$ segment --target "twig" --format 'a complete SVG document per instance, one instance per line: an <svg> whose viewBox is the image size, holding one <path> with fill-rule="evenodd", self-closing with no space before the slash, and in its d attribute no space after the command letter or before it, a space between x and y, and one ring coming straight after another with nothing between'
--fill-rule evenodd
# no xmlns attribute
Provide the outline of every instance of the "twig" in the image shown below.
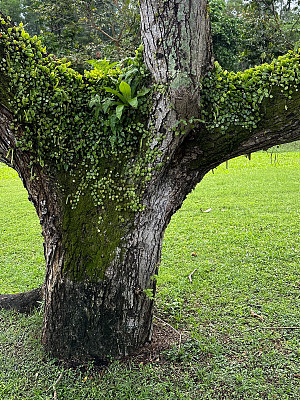
<svg viewBox="0 0 300 400"><path fill-rule="evenodd" d="M161 322L162 323L168 326L173 330L179 335L179 348L180 350L182 339L182 334L171 325L165 321L158 317L154 315L154 318Z"/></svg>
<svg viewBox="0 0 300 400"><path fill-rule="evenodd" d="M247 329L246 332L249 331L261 328L262 329L272 329L276 330L277 328L277 330L292 329L300 329L300 327L292 326L266 326L268 327L260 326L261 325L257 326Z"/></svg>
<svg viewBox="0 0 300 400"><path fill-rule="evenodd" d="M62 379L63 373L62 371L61 373L56 381L53 386L54 395L53 396L54 400L57 400L58 399L56 390L56 386L60 381Z"/></svg>
<svg viewBox="0 0 300 400"><path fill-rule="evenodd" d="M181 336L181 333L177 330L171 325L165 321L155 315L154 314L154 318L166 325L168 326L172 329L180 336Z"/></svg>
<svg viewBox="0 0 300 400"><path fill-rule="evenodd" d="M188 278L191 284L192 283L193 283L192 279L192 275L197 271L197 267L196 269L194 269L188 277Z"/></svg>
<svg viewBox="0 0 300 400"><path fill-rule="evenodd" d="M262 327L260 328L267 329L281 329L279 330L284 329L300 329L300 327L292 326L271 326L267 327Z"/></svg>

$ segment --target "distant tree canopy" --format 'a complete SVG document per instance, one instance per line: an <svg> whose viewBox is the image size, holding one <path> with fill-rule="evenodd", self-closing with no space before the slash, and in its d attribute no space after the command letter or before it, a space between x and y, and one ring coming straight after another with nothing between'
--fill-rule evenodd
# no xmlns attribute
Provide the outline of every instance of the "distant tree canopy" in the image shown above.
<svg viewBox="0 0 300 400"><path fill-rule="evenodd" d="M24 18L22 17L22 13L24 9L23 3L19 0L1 0L0 3L0 10L11 17L13 21L18 22L16 23L24 22Z"/></svg>
<svg viewBox="0 0 300 400"><path fill-rule="evenodd" d="M240 69L252 67L263 62L270 62L274 59L290 50L297 50L300 45L300 24L299 5L288 0L283 1L273 0L252 0L243 7L243 28L241 36L240 63Z"/></svg>
<svg viewBox="0 0 300 400"><path fill-rule="evenodd" d="M293 3L289 0L280 1L276 0L252 0L248 2L244 2L241 0L212 0L210 3L210 13L212 28L215 57L220 64L225 68L229 70L242 70L266 62L270 62L274 59L290 50L296 50L300 45L300 22L299 7L297 3Z"/></svg>
<svg viewBox="0 0 300 400"><path fill-rule="evenodd" d="M53 0L15 0L11 1L0 1L0 10L11 16L16 23L23 22L28 32L33 35L37 34L46 46L48 51L54 53L59 57L67 56L80 70L84 61L90 59L102 59L109 56L110 60L119 60L124 57L134 55L134 50L140 45L140 18L137 1L131 0L89 0L85 1L77 0L67 0L63 1Z"/></svg>
<svg viewBox="0 0 300 400"><path fill-rule="evenodd" d="M72 62L74 68L81 70L87 66L83 63L89 59L99 59L108 58L112 61L120 60L125 57L134 55L134 50L140 45L140 18L137 0L67 0L63 1L53 0L0 0L0 10L10 16L17 24L23 22L28 32L39 37L46 46L48 51L54 53L59 57L68 57ZM300 43L300 32L299 5L289 0L252 0L248 2L241 0L211 0L209 6L212 29L215 58L225 69L237 71L258 65L263 62L271 62L272 59L284 54L289 50L294 50Z"/></svg>

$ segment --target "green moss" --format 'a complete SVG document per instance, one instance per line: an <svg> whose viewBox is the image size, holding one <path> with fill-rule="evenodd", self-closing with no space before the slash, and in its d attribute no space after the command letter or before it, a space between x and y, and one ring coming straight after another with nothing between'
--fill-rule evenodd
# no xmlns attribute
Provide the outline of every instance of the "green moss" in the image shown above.
<svg viewBox="0 0 300 400"><path fill-rule="evenodd" d="M65 257L64 270L73 281L78 281L87 280L95 281L103 279L105 271L116 255L117 250L120 246L125 232L129 229L132 213L122 214L122 223L120 220L120 212L116 211L115 204L107 201L103 208L95 207L94 200L89 191L81 196L76 207L72 207L72 203L68 201L66 196L64 196L63 211L63 237L65 252ZM66 184L64 181L64 186L66 190Z"/></svg>
<svg viewBox="0 0 300 400"><path fill-rule="evenodd" d="M8 108L10 103L10 98L11 98L8 91L7 79L8 78L3 75L1 75L0 78L0 103L3 105Z"/></svg>
<svg viewBox="0 0 300 400"><path fill-rule="evenodd" d="M142 59L142 47L137 50L136 57L112 64L105 60L92 62L94 69L82 75L72 70L66 59L58 59L53 55L49 55L36 37L31 38L22 26L14 27L8 25L0 15L0 47L3 51L0 66L2 74L12 90L10 98L6 103L14 115L13 126L18 146L31 154L31 167L38 164L54 173L75 176L76 183L66 194L68 200L72 200L72 208L78 205L88 188L95 207L104 207L106 198L115 205L116 211L127 210L136 211L140 209L139 196L146 181L149 177L149 166L156 156L156 150L150 148L149 139L153 133L148 129L147 124L151 99L145 86L148 82L148 73ZM4 95L7 87L0 81Z"/></svg>
<svg viewBox="0 0 300 400"><path fill-rule="evenodd" d="M12 97L12 94L10 94L10 88L9 81L5 68L1 68L0 71L0 103L6 107L8 108L9 106L9 102ZM11 27L11 22L5 17L0 13L0 17L1 15L0 23L3 30L4 26L7 30L10 25ZM5 55L5 48L4 44L0 41L0 59L2 59Z"/></svg>
<svg viewBox="0 0 300 400"><path fill-rule="evenodd" d="M274 97L287 110L287 103L299 91L300 77L300 55L291 51L275 60L270 64L264 64L245 71L236 73L223 70L219 64L215 62L215 69L207 75L203 81L202 96L202 119L205 124L208 131L218 131L225 133L233 129L245 129L250 131L256 127L267 111L264 104L271 103Z"/></svg>

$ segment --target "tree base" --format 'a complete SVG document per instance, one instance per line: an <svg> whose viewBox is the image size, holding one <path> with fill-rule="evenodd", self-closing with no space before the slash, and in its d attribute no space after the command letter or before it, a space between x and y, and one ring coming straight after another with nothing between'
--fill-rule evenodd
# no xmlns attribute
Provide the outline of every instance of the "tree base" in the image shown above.
<svg viewBox="0 0 300 400"><path fill-rule="evenodd" d="M121 358L121 362L127 362L141 364L146 364L152 362L165 362L163 353L174 346L178 347L180 349L181 344L185 342L188 338L187 334L177 331L168 324L161 320L159 322L154 316L153 331L151 341L147 343L135 352L129 356Z"/></svg>

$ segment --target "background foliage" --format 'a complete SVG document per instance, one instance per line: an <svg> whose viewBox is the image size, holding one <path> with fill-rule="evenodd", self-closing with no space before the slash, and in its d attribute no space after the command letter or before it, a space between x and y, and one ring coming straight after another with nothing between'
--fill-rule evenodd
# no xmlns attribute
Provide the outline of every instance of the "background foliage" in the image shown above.
<svg viewBox="0 0 300 400"><path fill-rule="evenodd" d="M84 63L87 59L95 59L108 58L112 61L133 55L140 42L140 34L139 23L140 19L137 0L77 0L73 1L45 0L0 0L0 10L10 15L17 24L23 22L27 31L32 35L37 34L47 47L48 51L55 53L58 57L67 56L72 62L74 67L81 70L87 67ZM217 60L225 69L236 70L244 69L266 62L270 62L274 58L298 47L300 38L299 6L297 2L274 0L253 0L246 2L239 0L210 0L210 11L215 55Z"/></svg>
<svg viewBox="0 0 300 400"><path fill-rule="evenodd" d="M17 24L23 22L27 31L32 35L38 35L49 51L55 53L58 57L66 56L72 61L73 67L81 70L88 67L83 63L88 59L95 59L108 58L112 61L134 55L134 51L140 42L140 34L139 23L140 19L137 0L67 0L63 1L55 0L0 0L0 10L10 15ZM223 68L230 70L242 70L269 61L299 46L300 34L299 4L288 0L252 0L248 1L236 0L210 0L210 9L215 57Z"/></svg>
<svg viewBox="0 0 300 400"><path fill-rule="evenodd" d="M138 2L133 0L67 0L63 1L55 0L15 0L11 1L0 0L0 10L10 15L17 24L23 22L27 31L32 35L38 35L46 46L48 51L54 53L59 57L67 56L78 69L83 69L83 61L90 59L102 59L109 56L110 60L119 60L127 56L134 56L134 50L140 45L140 35Z"/></svg>

